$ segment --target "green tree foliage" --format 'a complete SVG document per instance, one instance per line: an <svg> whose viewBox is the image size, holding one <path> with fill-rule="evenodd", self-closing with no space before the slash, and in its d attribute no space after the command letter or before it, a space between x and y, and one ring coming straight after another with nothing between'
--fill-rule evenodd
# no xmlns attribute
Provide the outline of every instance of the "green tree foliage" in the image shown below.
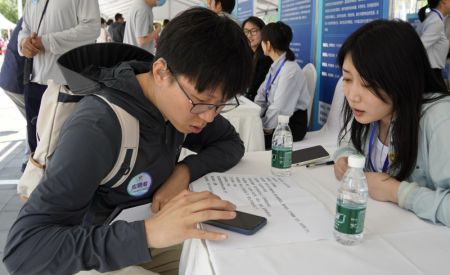
<svg viewBox="0 0 450 275"><path fill-rule="evenodd" d="M14 23L17 23L18 19L18 13L17 4L17 0L0 0L0 13L5 16L8 20Z"/></svg>

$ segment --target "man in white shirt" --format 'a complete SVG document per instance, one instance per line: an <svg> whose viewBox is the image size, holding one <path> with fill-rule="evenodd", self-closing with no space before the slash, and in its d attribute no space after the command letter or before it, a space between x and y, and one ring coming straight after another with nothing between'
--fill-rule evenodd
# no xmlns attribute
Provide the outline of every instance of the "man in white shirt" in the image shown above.
<svg viewBox="0 0 450 275"><path fill-rule="evenodd" d="M24 10L22 29L18 37L18 50L20 55L33 59L31 75L29 77L29 82L24 89L24 95L26 112L28 141L31 152L35 151L36 145L36 122L40 107L42 95L47 87L47 81L51 79L60 84L67 84L61 72L57 65L56 60L64 53L72 49L85 44L94 43L100 32L100 15L98 1L86 0L60 0L56 1L42 0L30 0L26 2Z"/></svg>
<svg viewBox="0 0 450 275"><path fill-rule="evenodd" d="M142 48L148 51L153 54L155 54L155 40L161 30L160 26L154 29L153 26L153 7L162 5L166 1L148 0L134 0L134 1L129 11L129 18L126 25L125 29L124 38L124 43L134 45Z"/></svg>
<svg viewBox="0 0 450 275"><path fill-rule="evenodd" d="M222 16L226 16L234 21L239 25L241 25L241 24L237 18L232 15L232 13L235 7L236 1L234 0L206 0L206 3L209 9L213 11Z"/></svg>

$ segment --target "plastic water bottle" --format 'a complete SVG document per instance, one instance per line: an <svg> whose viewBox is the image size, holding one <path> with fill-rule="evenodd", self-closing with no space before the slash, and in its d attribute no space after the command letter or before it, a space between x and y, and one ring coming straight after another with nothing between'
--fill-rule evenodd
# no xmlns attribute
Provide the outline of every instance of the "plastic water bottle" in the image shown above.
<svg viewBox="0 0 450 275"><path fill-rule="evenodd" d="M291 173L292 153L293 139L292 135L291 130L288 124L289 122L289 116L279 115L278 118L278 124L274 132L272 140L272 174L279 176L289 176Z"/></svg>
<svg viewBox="0 0 450 275"><path fill-rule="evenodd" d="M360 155L351 155L348 159L348 165L349 167L344 175L338 190L334 234L336 241L345 245L355 245L361 242L363 238L364 222L368 196L368 190L367 181L363 169L365 162L365 157Z"/></svg>

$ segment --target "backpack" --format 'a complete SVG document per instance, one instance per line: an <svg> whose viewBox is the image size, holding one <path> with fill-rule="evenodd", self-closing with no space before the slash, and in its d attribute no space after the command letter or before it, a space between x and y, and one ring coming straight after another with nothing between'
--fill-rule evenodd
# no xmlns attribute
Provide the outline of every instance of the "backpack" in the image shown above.
<svg viewBox="0 0 450 275"><path fill-rule="evenodd" d="M38 143L35 152L30 155L26 168L18 183L17 190L22 200L27 200L30 195L39 183L49 160L54 152L59 139L61 129L67 119L75 109L76 105L85 95L74 95L66 86L57 84L53 81L49 80L47 89L43 95L38 116L36 131ZM136 160L139 144L139 121L123 109L109 101L105 97L94 94L105 101L115 113L121 126L122 138L119 155L112 169L99 184L115 188L121 185L127 178L129 173L133 168Z"/></svg>

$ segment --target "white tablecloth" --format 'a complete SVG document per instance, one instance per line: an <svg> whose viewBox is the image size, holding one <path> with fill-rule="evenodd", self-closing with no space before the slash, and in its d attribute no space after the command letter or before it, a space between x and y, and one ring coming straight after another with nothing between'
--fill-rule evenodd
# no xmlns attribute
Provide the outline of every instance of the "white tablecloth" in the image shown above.
<svg viewBox="0 0 450 275"><path fill-rule="evenodd" d="M244 144L246 152L261 151L265 151L264 137L261 118L260 117L260 106L243 96L239 97L240 106L233 110L226 113L222 114L222 116L229 120L236 130ZM179 159L181 160L187 156L195 153L183 147Z"/></svg>
<svg viewBox="0 0 450 275"><path fill-rule="evenodd" d="M435 225L420 219L414 214L400 208L392 203L380 202L369 199L365 224L365 236L363 242L356 246L348 247L341 245L333 240L324 240L283 245L245 249L236 249L232 251L208 252L205 242L198 240L192 240L185 242L180 265L180 274L215 274L219 275L238 274L346 274L450 274L450 229L441 225ZM292 177L299 185L321 201L334 217L336 198L336 191L338 183L334 176L332 166L322 166L313 168L294 167ZM254 152L246 154L239 164L227 172L235 174L247 174L270 175L270 152ZM211 257L220 266L215 266L210 262Z"/></svg>
<svg viewBox="0 0 450 275"><path fill-rule="evenodd" d="M229 112L223 114L223 116L229 120L239 134L245 146L246 152L259 151L265 151L263 130L262 126L262 122L260 116L260 107L256 104L242 95L239 99L240 103L239 107Z"/></svg>

